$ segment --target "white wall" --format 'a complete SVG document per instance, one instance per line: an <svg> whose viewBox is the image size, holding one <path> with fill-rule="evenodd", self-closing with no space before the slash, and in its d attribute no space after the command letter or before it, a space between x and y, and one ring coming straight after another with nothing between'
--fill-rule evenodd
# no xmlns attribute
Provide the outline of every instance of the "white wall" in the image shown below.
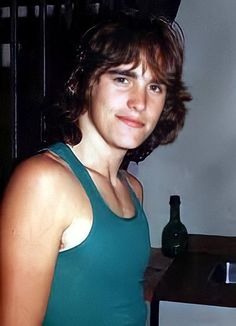
<svg viewBox="0 0 236 326"><path fill-rule="evenodd" d="M188 105L190 109L187 118L185 127L174 144L160 147L149 157L143 162L139 164L138 174L144 186L145 192L144 205L149 219L152 245L158 247L161 243L161 232L169 217L169 194L180 194L182 200L181 209L182 220L190 233L229 235L236 235L236 0L182 0L176 20L180 23L184 31L186 40L186 49L184 78L194 98Z"/></svg>
<svg viewBox="0 0 236 326"><path fill-rule="evenodd" d="M236 313L236 309L234 308L223 307L192 304L188 304L171 302L160 302L160 307L159 305L160 313L159 318L160 326L224 326L235 326Z"/></svg>

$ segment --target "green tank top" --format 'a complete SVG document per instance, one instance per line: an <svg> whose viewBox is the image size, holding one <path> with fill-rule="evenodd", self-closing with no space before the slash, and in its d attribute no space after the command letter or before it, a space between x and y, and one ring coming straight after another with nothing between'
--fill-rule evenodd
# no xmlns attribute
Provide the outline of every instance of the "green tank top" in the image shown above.
<svg viewBox="0 0 236 326"><path fill-rule="evenodd" d="M62 143L57 143L48 148L66 161L83 186L91 202L93 213L93 225L87 238L80 244L70 249L60 252L57 259L48 305L43 325L48 326L144 326L146 321L146 306L143 293L143 280L145 268L148 262L150 250L149 230L146 218L141 205L130 186L130 191L136 212L134 217L128 219L120 217L112 212L99 193L87 170L77 158L68 146Z"/></svg>

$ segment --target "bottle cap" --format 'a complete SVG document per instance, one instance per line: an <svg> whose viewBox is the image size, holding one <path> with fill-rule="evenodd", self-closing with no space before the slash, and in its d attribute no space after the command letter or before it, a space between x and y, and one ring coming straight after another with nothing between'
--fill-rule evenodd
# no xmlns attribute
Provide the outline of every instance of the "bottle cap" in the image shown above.
<svg viewBox="0 0 236 326"><path fill-rule="evenodd" d="M171 195L170 198L169 204L172 205L179 205L181 203L180 198L180 196L178 195Z"/></svg>

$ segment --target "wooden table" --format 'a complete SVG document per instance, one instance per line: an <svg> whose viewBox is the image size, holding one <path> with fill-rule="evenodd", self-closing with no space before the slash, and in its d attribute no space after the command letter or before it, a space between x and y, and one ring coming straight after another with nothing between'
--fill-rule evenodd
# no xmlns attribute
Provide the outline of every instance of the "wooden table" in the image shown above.
<svg viewBox="0 0 236 326"><path fill-rule="evenodd" d="M160 249L153 249L152 255L147 273L146 298L151 301L151 319L150 326L156 326L159 324L159 301L167 301L199 304L220 306L229 307L236 307L236 284L217 283L209 279L210 272L215 265L219 262L232 260L236 261L236 255L235 244L236 238L215 237L209 236L209 238L199 235L198 238L199 242L199 246L191 245L197 243L197 237L194 235L190 241L189 251L183 255L174 259L164 258L161 253ZM214 239L215 241L215 246L212 245ZM162 262L157 262L159 258ZM220 242L220 248L218 247Z"/></svg>

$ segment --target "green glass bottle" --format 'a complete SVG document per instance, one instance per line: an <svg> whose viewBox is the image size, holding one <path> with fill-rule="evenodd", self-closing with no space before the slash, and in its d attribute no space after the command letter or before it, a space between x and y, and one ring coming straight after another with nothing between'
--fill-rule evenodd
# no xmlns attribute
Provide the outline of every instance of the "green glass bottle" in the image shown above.
<svg viewBox="0 0 236 326"><path fill-rule="evenodd" d="M188 233L186 228L180 219L180 196L176 195L172 195L170 198L170 220L164 228L162 234L162 251L165 256L171 257L175 257L179 255L187 250L188 240Z"/></svg>

